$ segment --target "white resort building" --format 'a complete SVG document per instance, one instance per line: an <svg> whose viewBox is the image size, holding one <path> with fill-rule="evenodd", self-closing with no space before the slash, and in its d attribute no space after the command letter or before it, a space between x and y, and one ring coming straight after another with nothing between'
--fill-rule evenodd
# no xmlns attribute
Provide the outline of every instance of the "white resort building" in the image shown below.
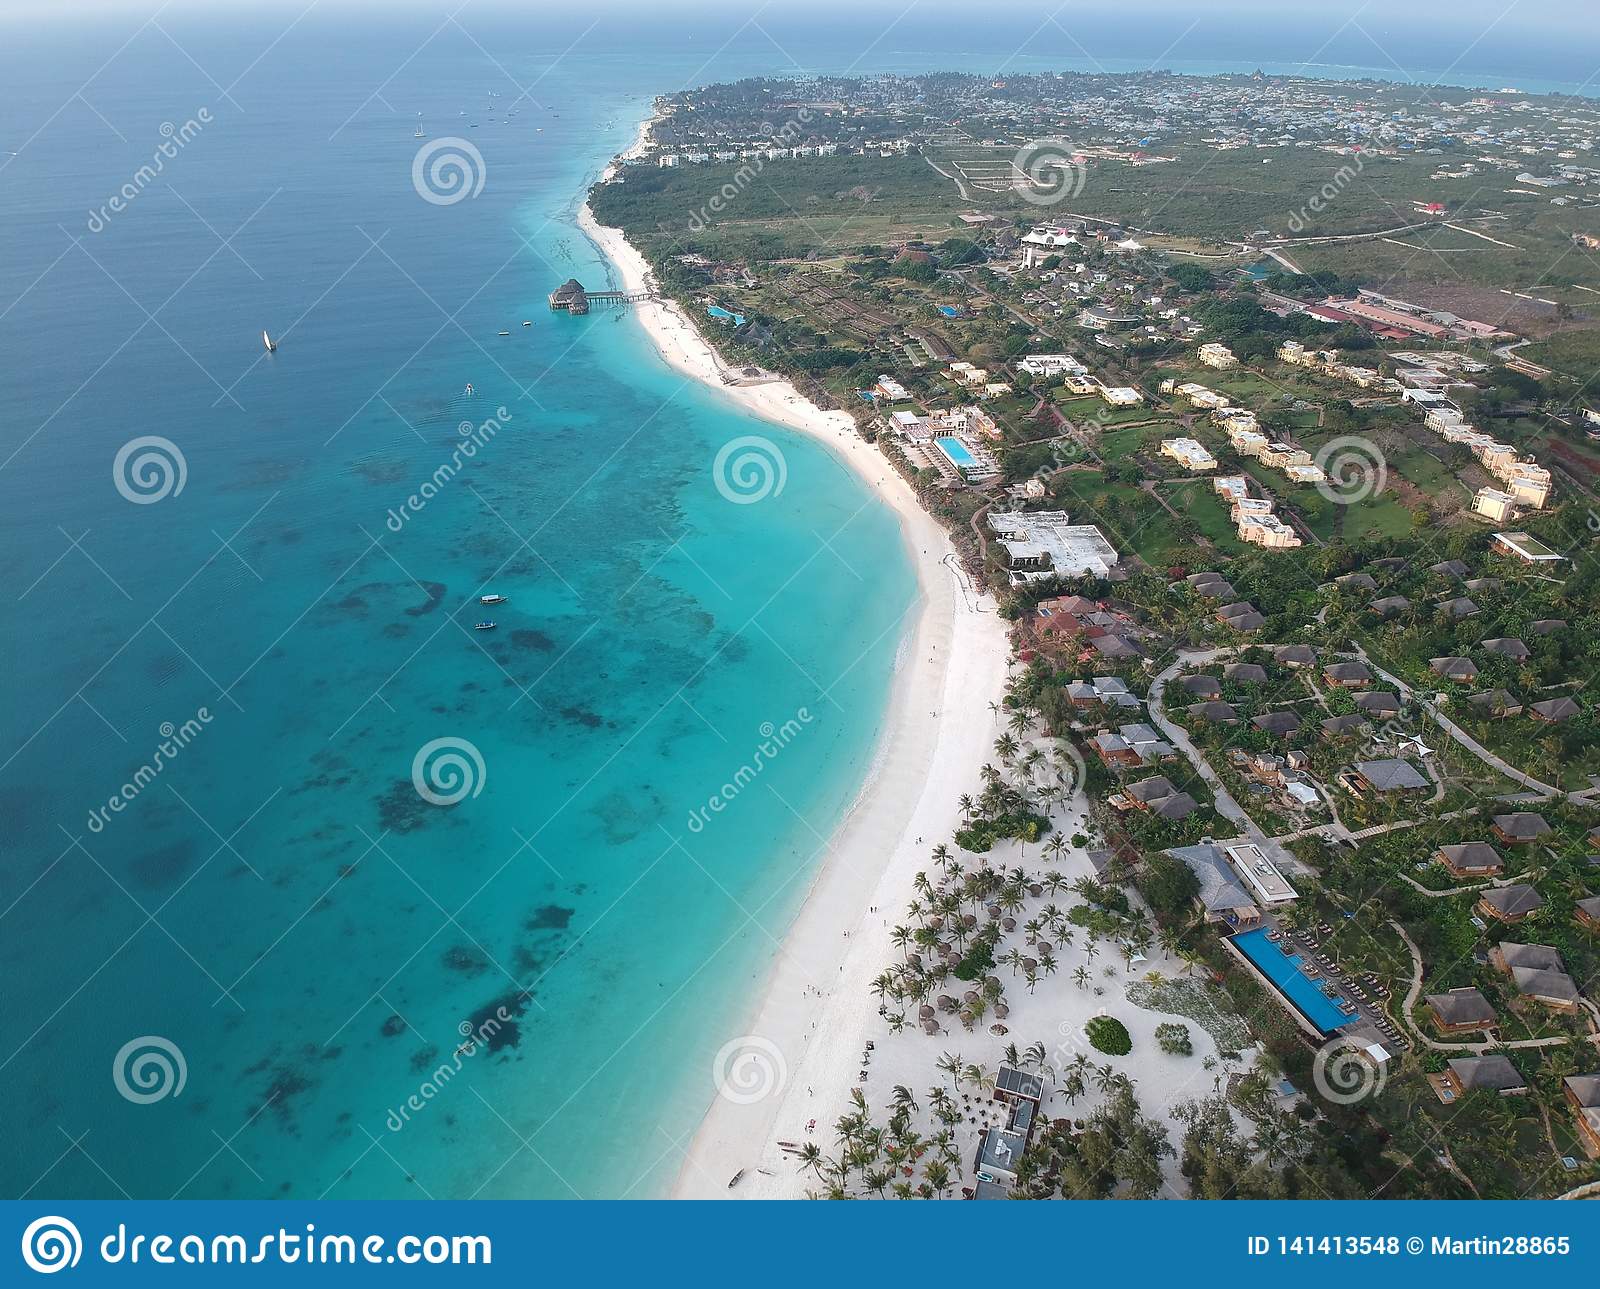
<svg viewBox="0 0 1600 1289"><path fill-rule="evenodd" d="M1215 469L1218 461L1202 444L1192 438L1180 437L1162 441L1161 454L1170 458L1191 471L1205 471Z"/></svg>
<svg viewBox="0 0 1600 1289"><path fill-rule="evenodd" d="M1047 578L1086 575L1105 576L1118 561L1117 553L1097 527L1090 525L1072 525L1065 511L991 513L987 518L988 526L1005 552L1011 584L1016 586Z"/></svg>

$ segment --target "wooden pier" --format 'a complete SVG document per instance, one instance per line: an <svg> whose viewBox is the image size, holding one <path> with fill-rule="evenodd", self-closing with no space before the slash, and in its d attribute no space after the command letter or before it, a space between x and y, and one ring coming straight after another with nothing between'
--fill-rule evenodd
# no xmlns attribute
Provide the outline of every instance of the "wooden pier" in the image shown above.
<svg viewBox="0 0 1600 1289"><path fill-rule="evenodd" d="M573 315L586 314L595 306L610 307L623 307L653 298L650 292L602 291L588 291L575 279L570 279L549 295L549 305L552 310L563 310Z"/></svg>

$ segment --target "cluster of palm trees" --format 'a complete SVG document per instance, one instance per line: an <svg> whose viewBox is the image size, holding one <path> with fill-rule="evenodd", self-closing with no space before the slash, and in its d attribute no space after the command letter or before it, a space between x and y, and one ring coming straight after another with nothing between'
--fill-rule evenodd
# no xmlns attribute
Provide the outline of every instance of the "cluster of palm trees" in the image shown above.
<svg viewBox="0 0 1600 1289"><path fill-rule="evenodd" d="M908 1086L894 1085L885 1123L876 1123L861 1088L851 1090L851 1108L833 1124L833 1154L812 1140L787 1148L801 1172L812 1172L820 1186L812 1196L839 1199L869 1196L903 1198L946 1198L963 1177L963 1159L956 1133L964 1123L978 1129L990 1123L996 1077L985 1065L966 1061L959 1053L945 1051L935 1066L946 1080L928 1089L922 1105ZM1042 1041L1022 1050L1008 1042L1001 1056L1005 1064L1024 1070L1035 1070L1073 1104L1093 1087L1109 1098L1133 1093L1133 1081L1109 1065L1095 1067L1086 1054L1078 1052L1058 1073ZM1030 1190L1050 1165L1044 1154L1029 1151L1018 1164L1018 1191ZM1059 1120L1054 1128L1071 1133L1071 1121Z"/></svg>
<svg viewBox="0 0 1600 1289"><path fill-rule="evenodd" d="M930 1088L926 1097L933 1127L926 1135L913 1122L921 1108L909 1087L896 1084L886 1125L875 1125L860 1088L851 1090L852 1109L835 1121L834 1130L836 1153L830 1156L814 1140L797 1145L790 1152L799 1162L800 1171L810 1170L824 1189L811 1195L842 1200L864 1194L902 1198L945 1198L960 1175L961 1157L953 1129L967 1116L943 1085Z"/></svg>
<svg viewBox="0 0 1600 1289"><path fill-rule="evenodd" d="M840 1199L862 1198L943 1199L963 1181L963 1157L957 1135L964 1123L973 1133L996 1122L995 1073L955 1052L944 1052L936 1065L945 1082L929 1088L921 1104L905 1084L894 1085L885 1123L877 1123L859 1086L850 1093L850 1109L835 1121L833 1153L808 1140L789 1149L801 1172L812 1172L820 1187L808 1193L815 1198ZM1109 1065L1096 1065L1081 1051L1057 1070L1044 1043L1032 1043L1026 1050L1008 1042L1001 1060L1019 1070L1034 1070L1072 1104L1094 1089L1109 1103L1133 1101L1134 1080ZM1016 1165L1016 1194L1041 1198L1055 1192L1064 1159L1055 1158L1085 1123L1054 1118Z"/></svg>

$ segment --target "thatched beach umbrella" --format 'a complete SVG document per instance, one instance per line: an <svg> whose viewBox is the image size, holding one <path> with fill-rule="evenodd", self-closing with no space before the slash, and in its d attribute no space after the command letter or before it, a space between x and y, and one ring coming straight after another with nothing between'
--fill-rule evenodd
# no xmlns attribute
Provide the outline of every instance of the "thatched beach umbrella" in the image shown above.
<svg viewBox="0 0 1600 1289"><path fill-rule="evenodd" d="M922 1021L922 1027L925 1033L929 1035L936 1035L940 1033L941 1029L936 1020L930 1019L926 1019Z"/></svg>
<svg viewBox="0 0 1600 1289"><path fill-rule="evenodd" d="M955 999L948 995L940 995L937 1000L937 1006L940 1011L947 1014L955 1012L958 1006Z"/></svg>
<svg viewBox="0 0 1600 1289"><path fill-rule="evenodd" d="M1002 1002L996 1002L993 1007L994 1014L1001 1019L1009 1018L1009 1007Z"/></svg>
<svg viewBox="0 0 1600 1289"><path fill-rule="evenodd" d="M932 1005L924 1003L919 1008L919 1019L923 1021L927 1021L935 1016L935 1009Z"/></svg>
<svg viewBox="0 0 1600 1289"><path fill-rule="evenodd" d="M1015 931L1017 924L1015 918L1008 916L1001 920L1001 926L1003 931L1009 933Z"/></svg>
<svg viewBox="0 0 1600 1289"><path fill-rule="evenodd" d="M968 1004L972 1004L978 1001L980 996L978 992L974 990L968 990L963 995L963 1001Z"/></svg>

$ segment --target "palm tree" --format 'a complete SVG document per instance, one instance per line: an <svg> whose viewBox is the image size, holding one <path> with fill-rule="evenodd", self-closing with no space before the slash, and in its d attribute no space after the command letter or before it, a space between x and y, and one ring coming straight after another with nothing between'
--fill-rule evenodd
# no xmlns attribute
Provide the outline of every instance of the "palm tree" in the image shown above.
<svg viewBox="0 0 1600 1289"><path fill-rule="evenodd" d="M936 1069L949 1076L953 1079L957 1090L961 1087L963 1066L959 1053L944 1052L936 1063Z"/></svg>
<svg viewBox="0 0 1600 1289"><path fill-rule="evenodd" d="M1019 708L1013 710L1007 721L1009 730L1016 735L1022 735L1027 729L1029 725L1029 717L1025 711Z"/></svg>
<svg viewBox="0 0 1600 1289"><path fill-rule="evenodd" d="M804 1172L808 1167L814 1171L819 1181L821 1180L823 1166L826 1161L818 1145L814 1142L806 1142L800 1146L796 1154L801 1161L801 1165L798 1171Z"/></svg>
<svg viewBox="0 0 1600 1289"><path fill-rule="evenodd" d="M1091 974L1086 966L1079 965L1072 974L1073 979L1080 989L1087 989L1091 980Z"/></svg>
<svg viewBox="0 0 1600 1289"><path fill-rule="evenodd" d="M1016 756L1020 746L1015 738L1007 732L995 740L994 749L1002 762L1009 765Z"/></svg>
<svg viewBox="0 0 1600 1289"><path fill-rule="evenodd" d="M968 794L962 794L958 800L958 805L961 810L964 822L970 820L971 813L974 807L973 798Z"/></svg>

